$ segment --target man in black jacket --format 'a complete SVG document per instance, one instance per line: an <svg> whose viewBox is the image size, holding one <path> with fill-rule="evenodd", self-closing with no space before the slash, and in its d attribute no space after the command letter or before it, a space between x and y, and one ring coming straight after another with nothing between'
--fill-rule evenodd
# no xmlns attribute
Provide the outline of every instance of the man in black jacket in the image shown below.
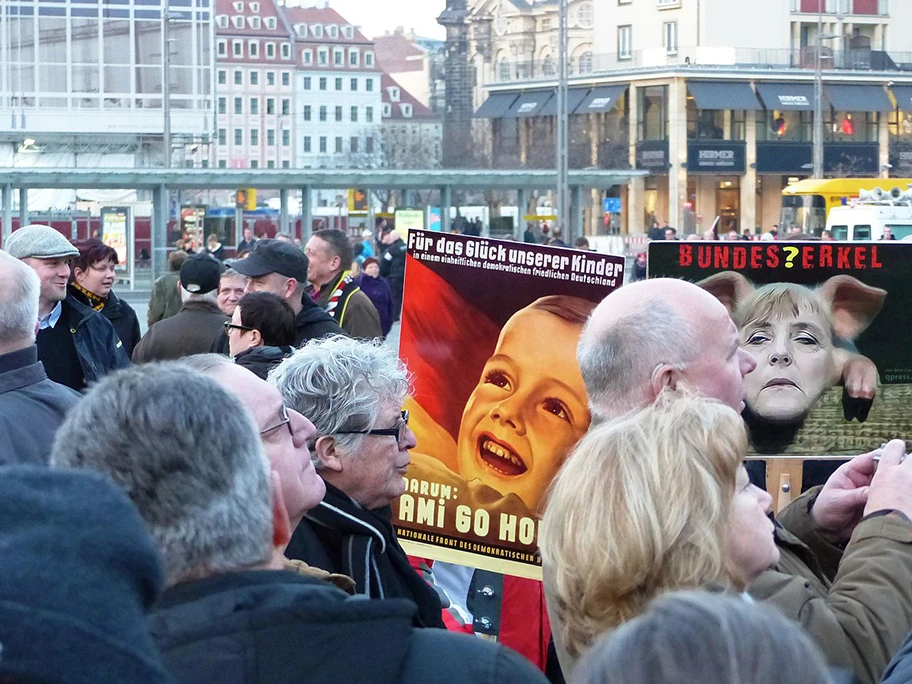
<svg viewBox="0 0 912 684"><path fill-rule="evenodd" d="M101 314L67 294L67 283L70 276L69 259L80 254L58 231L48 226L35 224L23 227L13 233L6 241L6 251L32 268L41 280L37 342L39 359L43 362L49 378L78 391L112 371L130 364L130 360L112 324Z"/></svg>
<svg viewBox="0 0 912 684"><path fill-rule="evenodd" d="M384 252L381 261L381 277L386 278L390 285L393 296L394 320L399 320L401 315L407 248L398 231L393 230L383 235Z"/></svg>
<svg viewBox="0 0 912 684"><path fill-rule="evenodd" d="M259 435L286 429L284 423L259 424L226 389L181 361L150 368L135 367L99 384L72 413L59 434L52 460L55 467L81 467L101 471L128 492L164 556L168 588L148 621L166 667L180 684L220 682L278 684L285 682L352 682L393 683L545 682L540 673L514 653L469 636L412 628L415 607L408 601L363 601L319 579L285 570L281 549L289 539L289 521L276 475L268 470ZM315 477L311 470L300 477Z"/></svg>
<svg viewBox="0 0 912 684"><path fill-rule="evenodd" d="M46 465L50 456L54 436L66 413L81 397L76 391L48 379L43 365L38 359L35 328L38 312L40 282L38 276L25 264L0 251L0 331L0 465L17 464Z"/></svg>

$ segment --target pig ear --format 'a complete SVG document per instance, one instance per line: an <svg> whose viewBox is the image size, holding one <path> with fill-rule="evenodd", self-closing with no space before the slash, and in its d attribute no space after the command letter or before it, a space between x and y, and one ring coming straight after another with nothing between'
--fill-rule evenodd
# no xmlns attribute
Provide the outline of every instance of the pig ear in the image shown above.
<svg viewBox="0 0 912 684"><path fill-rule="evenodd" d="M754 288L748 279L741 274L733 271L724 271L696 283L700 287L707 291L718 299L728 310L729 314L733 314L739 303L752 293Z"/></svg>
<svg viewBox="0 0 912 684"><path fill-rule="evenodd" d="M853 340L870 325L882 309L887 291L867 285L853 277L846 275L837 275L829 279L819 288L818 292L822 299L829 303L832 311L833 328L837 337L846 340Z"/></svg>

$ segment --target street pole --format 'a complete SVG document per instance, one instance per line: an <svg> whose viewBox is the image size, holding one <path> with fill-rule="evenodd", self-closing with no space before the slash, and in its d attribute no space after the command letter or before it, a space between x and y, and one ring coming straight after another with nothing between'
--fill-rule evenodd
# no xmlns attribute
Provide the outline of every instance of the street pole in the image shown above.
<svg viewBox="0 0 912 684"><path fill-rule="evenodd" d="M818 0L817 33L815 65L814 98L815 98L813 136L813 178L822 179L824 174L823 128L822 79L822 58L821 53L823 42L823 0Z"/></svg>
<svg viewBox="0 0 912 684"><path fill-rule="evenodd" d="M570 197L569 188L569 156L568 152L569 124L569 113L567 109L568 73L568 47L567 43L568 7L568 0L559 0L559 16L558 39L559 47L557 101L557 218L557 224L564 233L563 238L569 240L570 219L569 202Z"/></svg>
<svg viewBox="0 0 912 684"><path fill-rule="evenodd" d="M172 164L171 145L170 77L170 15L169 0L166 1L162 10L163 62L162 95L163 99L163 143L165 160L165 168L171 168Z"/></svg>

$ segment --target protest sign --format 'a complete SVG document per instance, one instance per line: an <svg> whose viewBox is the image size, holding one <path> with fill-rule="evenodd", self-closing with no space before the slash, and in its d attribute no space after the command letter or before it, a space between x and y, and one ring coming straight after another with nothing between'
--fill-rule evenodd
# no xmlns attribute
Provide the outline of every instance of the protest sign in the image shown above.
<svg viewBox="0 0 912 684"><path fill-rule="evenodd" d="M576 359L576 347L583 324L597 303L623 282L623 259L614 256L476 237L414 230L409 235L399 353L414 375L414 397L409 400L410 424L418 439L406 480L406 493L395 503L394 522L406 550L412 554L525 577L540 578L540 559L537 554L538 523L547 488L568 453L589 426L588 403Z"/></svg>

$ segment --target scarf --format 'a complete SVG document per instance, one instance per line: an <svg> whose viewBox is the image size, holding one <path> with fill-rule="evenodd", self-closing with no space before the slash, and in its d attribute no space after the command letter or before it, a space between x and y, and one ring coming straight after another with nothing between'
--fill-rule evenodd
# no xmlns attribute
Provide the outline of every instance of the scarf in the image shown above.
<svg viewBox="0 0 912 684"><path fill-rule="evenodd" d="M93 293L79 285L77 282L74 281L70 284L87 299L89 305L96 311L101 311L104 307L107 301L107 298L103 298Z"/></svg>
<svg viewBox="0 0 912 684"><path fill-rule="evenodd" d="M350 271L344 271L341 275L339 280L329 299L325 310L335 319L337 316L335 310L337 307L346 287L354 281Z"/></svg>
<svg viewBox="0 0 912 684"><path fill-rule="evenodd" d="M342 537L342 572L355 580L357 593L374 598L407 598L417 603L420 626L443 627L439 595L412 567L407 556L396 539L394 530L390 521L392 513L390 506L372 511L363 508L340 490L327 483L327 492L322 502L306 514L306 518L317 526L331 529Z"/></svg>

